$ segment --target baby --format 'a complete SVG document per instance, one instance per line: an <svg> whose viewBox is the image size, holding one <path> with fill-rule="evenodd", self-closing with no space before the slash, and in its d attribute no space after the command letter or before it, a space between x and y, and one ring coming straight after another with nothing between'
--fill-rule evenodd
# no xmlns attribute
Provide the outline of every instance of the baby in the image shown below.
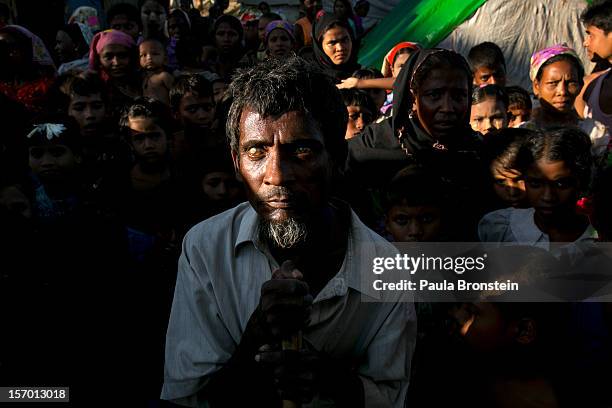
<svg viewBox="0 0 612 408"><path fill-rule="evenodd" d="M167 60L167 54L164 46L159 40L153 39L146 39L139 46L139 60L141 69L144 71L143 88L143 96L154 98L168 105L170 104L169 95L169 91L173 85L174 79L172 75L165 71L164 67Z"/></svg>

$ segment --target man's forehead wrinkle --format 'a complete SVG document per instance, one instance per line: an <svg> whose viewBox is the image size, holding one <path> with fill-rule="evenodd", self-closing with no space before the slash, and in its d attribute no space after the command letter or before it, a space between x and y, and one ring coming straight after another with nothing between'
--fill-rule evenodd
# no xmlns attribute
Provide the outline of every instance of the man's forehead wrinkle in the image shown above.
<svg viewBox="0 0 612 408"><path fill-rule="evenodd" d="M241 136L247 135L249 141L260 140L267 140L271 135L274 139L279 136L301 139L311 138L316 139L315 134L320 132L318 124L308 112L292 111L283 113L279 115L269 115L265 116L247 107L243 111L241 119ZM288 134L288 129L293 122L300 121L305 125L291 130L291 134ZM280 121L281 117L291 116L291 121ZM245 140L242 136L241 143Z"/></svg>

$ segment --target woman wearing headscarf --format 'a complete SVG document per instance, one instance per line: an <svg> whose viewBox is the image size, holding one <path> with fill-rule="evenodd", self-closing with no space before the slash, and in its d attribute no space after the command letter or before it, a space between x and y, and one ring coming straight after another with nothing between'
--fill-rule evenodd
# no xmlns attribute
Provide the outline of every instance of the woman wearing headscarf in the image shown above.
<svg viewBox="0 0 612 408"><path fill-rule="evenodd" d="M58 69L58 74L62 75L67 72L71 72L76 73L84 71L88 69L89 59L89 49L93 36L91 29L87 26L81 23L74 23L66 25L57 32L56 39L55 52L59 63L61 63Z"/></svg>
<svg viewBox="0 0 612 408"><path fill-rule="evenodd" d="M135 98L141 95L142 90L138 67L138 59L136 45L132 37L124 32L116 30L106 30L95 35L91 44L89 56L89 69L98 72L101 78L109 87L111 106L117 109L121 109L123 105L129 103Z"/></svg>
<svg viewBox="0 0 612 408"><path fill-rule="evenodd" d="M352 73L361 68L357 61L358 43L356 42L351 29L347 22L339 18L332 14L324 14L315 22L312 33L313 41L313 47L316 63L331 77L337 82L343 79L350 77Z"/></svg>
<svg viewBox="0 0 612 408"><path fill-rule="evenodd" d="M56 69L50 54L41 39L23 27L15 25L9 25L0 29L0 92L7 97L24 105L27 110L34 113L40 112L44 106L46 96L56 74Z"/></svg>
<svg viewBox="0 0 612 408"><path fill-rule="evenodd" d="M533 87L533 91L540 103L539 107L533 110L531 119L522 126L532 129L543 129L556 126L573 126L578 127L590 136L593 146L592 151L595 156L602 156L607 153L610 138L609 131L603 124L590 118L580 119L574 107L575 101L580 92L583 85L584 69L579 57L573 49L564 44L559 44L537 51L532 55L530 63L530 77Z"/></svg>
<svg viewBox="0 0 612 408"><path fill-rule="evenodd" d="M399 170L407 166L424 169L429 173L437 174L453 188L465 214L464 221L471 221L466 239L475 238L477 221L486 209L489 197L483 197L486 173L480 159L481 139L469 126L472 79L471 70L463 57L452 51L440 49L417 50L401 70L393 86L394 100L392 116L366 127L362 133L348 141L349 151L346 175L368 187L378 189L384 187Z"/></svg>
<svg viewBox="0 0 612 408"><path fill-rule="evenodd" d="M265 47L265 55L269 58L286 58L295 53L294 52L296 42L294 34L294 26L289 22L281 20L271 21L266 27L264 39Z"/></svg>

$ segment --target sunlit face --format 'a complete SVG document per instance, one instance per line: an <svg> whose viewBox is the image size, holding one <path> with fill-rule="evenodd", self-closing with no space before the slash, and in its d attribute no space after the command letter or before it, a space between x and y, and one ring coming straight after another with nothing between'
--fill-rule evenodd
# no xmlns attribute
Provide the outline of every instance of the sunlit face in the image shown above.
<svg viewBox="0 0 612 408"><path fill-rule="evenodd" d="M575 214L575 206L578 198L579 190L579 181L570 168L566 166L565 162L559 161L550 162L543 159L536 162L527 169L525 176L525 185L528 204L535 209L537 215L542 218L549 219L562 219L570 215Z"/></svg>
<svg viewBox="0 0 612 408"><path fill-rule="evenodd" d="M493 186L495 193L502 202L509 207L520 208L524 208L527 204L526 199L525 184L522 179L522 175L519 171L511 169L506 169L497 162L493 162L490 168L491 174L493 178Z"/></svg>
<svg viewBox="0 0 612 408"><path fill-rule="evenodd" d="M273 29L268 36L267 45L270 56L280 58L289 56L293 48L293 42L290 36L285 30L281 29Z"/></svg>
<svg viewBox="0 0 612 408"><path fill-rule="evenodd" d="M395 242L429 242L438 240L442 232L442 216L441 209L436 206L426 205L418 206L403 205L395 205L390 208L385 219L385 225L386 229L393 237Z"/></svg>
<svg viewBox="0 0 612 408"><path fill-rule="evenodd" d="M373 118L373 113L369 111L366 107L353 105L349 105L351 106L347 106L348 118L347 127L345 137L345 139L349 139L355 136L363 130L366 126L372 122Z"/></svg>
<svg viewBox="0 0 612 408"><path fill-rule="evenodd" d="M83 96L81 95L72 94L68 110L68 114L74 118L79 125L80 129L82 135L88 137L99 135L103 129L107 115L106 106L100 93Z"/></svg>
<svg viewBox="0 0 612 408"><path fill-rule="evenodd" d="M166 54L165 50L163 46L160 42L156 41L143 41L139 46L139 60L141 68L148 70L156 70L163 69L164 65L166 61Z"/></svg>
<svg viewBox="0 0 612 408"><path fill-rule="evenodd" d="M277 117L262 118L259 114L247 108L242 113L240 121L240 138L237 152L232 150L232 157L237 171L245 185L248 199L253 207L264 220L271 223L284 222L291 218L306 221L318 216L327 205L329 190L331 185L332 165L331 159L326 149L324 137L315 121L302 112L292 111Z"/></svg>
<svg viewBox="0 0 612 408"><path fill-rule="evenodd" d="M508 109L508 127L516 128L521 124L529 120L531 115L531 110L514 105L510 105Z"/></svg>
<svg viewBox="0 0 612 408"><path fill-rule="evenodd" d="M500 129L508 127L508 121L505 106L501 100L494 98L486 98L485 100L477 104L472 104L470 118L470 122L472 129L484 135L495 129Z"/></svg>
<svg viewBox="0 0 612 408"><path fill-rule="evenodd" d="M395 60L392 67L391 66L392 77L396 79L399 74L401 69L405 64L407 62L411 55L411 53L403 53L396 55L396 56Z"/></svg>
<svg viewBox="0 0 612 408"><path fill-rule="evenodd" d="M112 78L122 78L130 74L131 64L130 51L128 47L117 44L109 44L104 47L99 55L99 59L102 69Z"/></svg>
<svg viewBox="0 0 612 408"><path fill-rule="evenodd" d="M322 41L322 47L325 54L330 58L334 65L339 65L347 63L351 57L352 47L352 40L348 31L343 27L333 27L324 33Z"/></svg>
<svg viewBox="0 0 612 408"><path fill-rule="evenodd" d="M582 78L580 78L578 70L575 65L565 60L561 60L548 65L543 68L542 74L540 80L534 80L533 85L534 94L539 98L543 109L550 110L560 113L570 113L574 111L574 101L580 92L582 85Z"/></svg>
<svg viewBox="0 0 612 408"><path fill-rule="evenodd" d="M588 25L586 28L586 34L584 42L584 45L587 49L590 55L595 54L604 59L608 59L612 58L612 31L606 34L602 29L592 25Z"/></svg>
<svg viewBox="0 0 612 408"><path fill-rule="evenodd" d="M109 25L111 29L121 31L131 36L135 40L137 40L140 31L139 27L138 22L129 20L127 16L123 14L120 14L113 17Z"/></svg>
<svg viewBox="0 0 612 408"><path fill-rule="evenodd" d="M469 120L469 100L468 83L465 75L462 71L443 69L433 69L420 86L413 107L414 112L422 129L435 138L443 141L455 135L457 130L466 126Z"/></svg>
<svg viewBox="0 0 612 408"><path fill-rule="evenodd" d="M493 67L488 67L484 66L478 67L474 73L474 79L473 77L474 84L478 86L488 84L496 84L503 87L506 85L506 70L502 65L498 65Z"/></svg>

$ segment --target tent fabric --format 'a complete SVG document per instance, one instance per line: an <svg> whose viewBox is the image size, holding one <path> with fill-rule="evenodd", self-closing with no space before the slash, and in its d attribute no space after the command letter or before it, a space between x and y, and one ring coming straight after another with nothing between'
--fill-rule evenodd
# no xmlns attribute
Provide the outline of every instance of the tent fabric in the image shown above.
<svg viewBox="0 0 612 408"><path fill-rule="evenodd" d="M358 60L362 65L380 67L386 53L396 44L403 41L417 42L427 48L435 46L452 32L458 25L462 23L484 4L486 0L401 0L376 27L364 37Z"/></svg>
<svg viewBox="0 0 612 408"><path fill-rule="evenodd" d="M566 43L578 53L588 73L592 67L583 44L585 33L579 16L588 4L584 0L488 0L473 16L459 26L444 40L438 46L455 50L466 57L470 48L484 41L490 41L499 45L505 56L508 69L508 85L519 85L531 92L532 87L529 77L530 58L533 52L555 44Z"/></svg>

